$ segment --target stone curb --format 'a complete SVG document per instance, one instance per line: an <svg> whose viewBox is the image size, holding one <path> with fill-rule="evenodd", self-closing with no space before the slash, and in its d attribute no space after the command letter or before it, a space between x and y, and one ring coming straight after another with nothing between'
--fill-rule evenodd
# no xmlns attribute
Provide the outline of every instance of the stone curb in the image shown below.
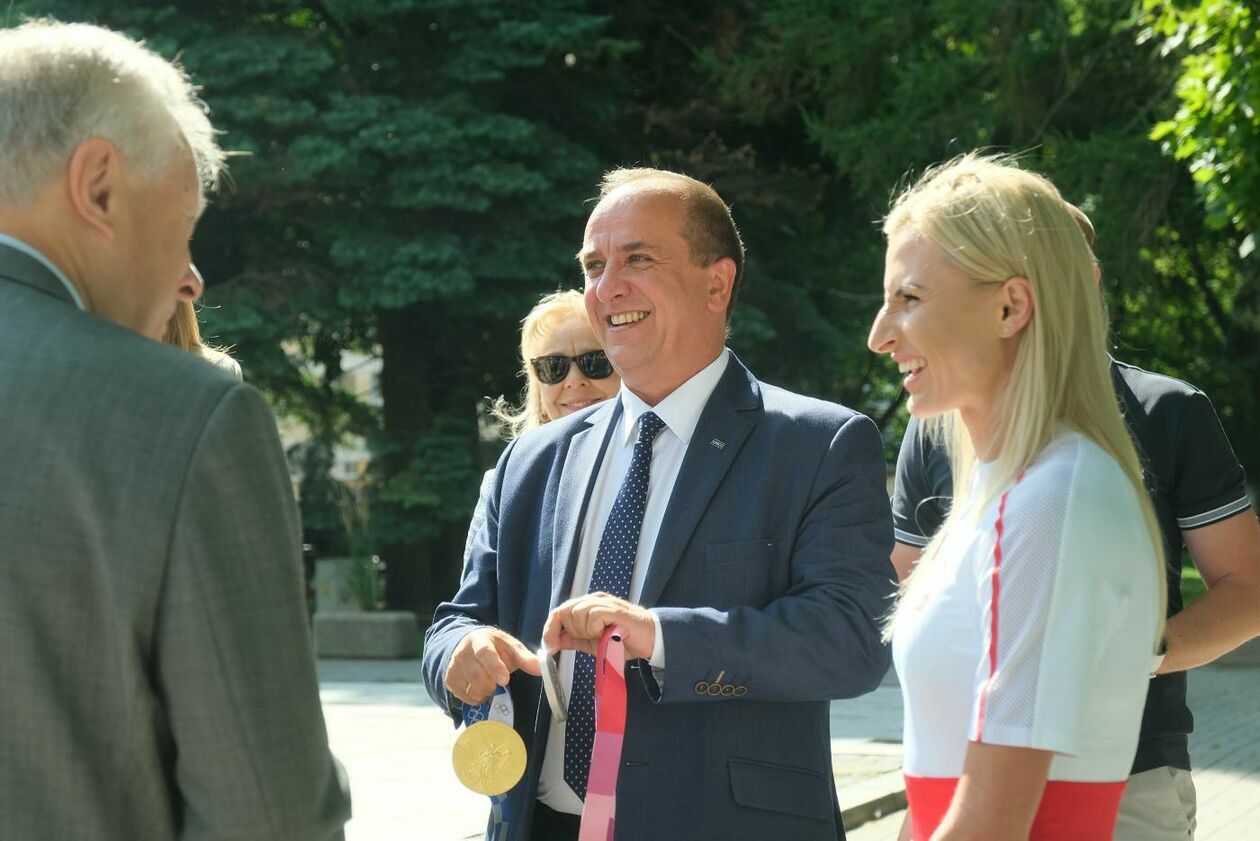
<svg viewBox="0 0 1260 841"><path fill-rule="evenodd" d="M864 800L846 809L842 809L842 821L847 832L868 823L906 809L907 801L903 778L899 772L895 774L896 780L890 783L884 794L869 793Z"/></svg>

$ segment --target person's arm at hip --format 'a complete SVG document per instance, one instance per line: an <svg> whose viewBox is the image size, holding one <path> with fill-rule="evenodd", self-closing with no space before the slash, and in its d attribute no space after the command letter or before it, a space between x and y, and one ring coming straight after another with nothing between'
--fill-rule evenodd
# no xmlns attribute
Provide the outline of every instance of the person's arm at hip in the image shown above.
<svg viewBox="0 0 1260 841"><path fill-rule="evenodd" d="M1224 520L1182 532L1187 548L1207 587L1207 592L1181 612L1168 620L1166 631L1167 653L1157 673L1161 674L1185 670L1207 664L1260 634L1260 524L1250 508Z"/></svg>
<svg viewBox="0 0 1260 841"><path fill-rule="evenodd" d="M890 559L899 581L903 582L907 579L922 555L922 548L897 541L894 544Z"/></svg>

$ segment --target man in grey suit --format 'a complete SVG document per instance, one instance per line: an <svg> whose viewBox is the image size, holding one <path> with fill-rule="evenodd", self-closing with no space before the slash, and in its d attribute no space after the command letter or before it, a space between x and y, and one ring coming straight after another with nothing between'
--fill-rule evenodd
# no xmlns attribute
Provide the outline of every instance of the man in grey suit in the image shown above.
<svg viewBox="0 0 1260 841"><path fill-rule="evenodd" d="M495 471L484 524L475 534L461 590L438 609L425 643L424 676L431 695L458 720L462 703L479 703L504 684L513 698L515 727L528 747L528 769L500 811L510 823L495 839L554 841L576 838L586 796L611 794L610 773L616 773L616 840L691 838L833 840L844 837L831 766L828 701L871 691L889 666L877 623L893 591L891 566L883 555L893 540L880 435L870 420L848 409L760 383L725 347L728 318L742 269L743 247L728 209L713 189L681 174L639 169L610 172L587 226L580 261L585 275L587 309L597 336L624 380L618 397L525 434L508 446ZM590 652L612 624L625 631L627 705L620 762L597 773L590 765L593 732ZM541 691L535 647L565 651L560 668L569 717L557 721Z"/></svg>
<svg viewBox="0 0 1260 841"><path fill-rule="evenodd" d="M44 21L0 31L0 665L0 837L6 841L158 841L172 839L305 841L340 837L350 807L344 778L328 747L305 620L298 527L291 487L272 416L259 393L191 355L155 342L179 302L201 294L187 243L223 162L210 124L184 73L134 41L101 28Z"/></svg>

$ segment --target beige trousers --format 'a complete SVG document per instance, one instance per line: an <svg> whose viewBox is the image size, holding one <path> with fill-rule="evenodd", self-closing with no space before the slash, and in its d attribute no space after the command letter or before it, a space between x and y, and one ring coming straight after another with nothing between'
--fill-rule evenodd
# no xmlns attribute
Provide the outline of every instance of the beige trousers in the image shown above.
<svg viewBox="0 0 1260 841"><path fill-rule="evenodd" d="M1121 803L1114 837L1116 841L1192 841L1196 824L1196 795L1190 773L1180 769L1161 767L1142 772L1130 777Z"/></svg>

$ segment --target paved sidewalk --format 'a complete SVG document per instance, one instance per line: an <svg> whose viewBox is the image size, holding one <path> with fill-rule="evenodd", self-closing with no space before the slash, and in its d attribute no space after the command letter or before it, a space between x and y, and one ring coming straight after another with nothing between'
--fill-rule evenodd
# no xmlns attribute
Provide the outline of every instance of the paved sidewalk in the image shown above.
<svg viewBox="0 0 1260 841"><path fill-rule="evenodd" d="M455 733L447 718L431 703L419 682L419 661L387 662L320 661L321 693L333 748L350 773L355 817L347 827L347 841L459 841L480 836L488 806L483 798L460 787L449 767L449 752ZM1255 645L1219 666L1198 670L1190 677L1191 706L1196 710L1196 733L1190 741L1199 797L1199 841L1260 841L1260 645ZM850 841L894 841L905 801L900 775L901 698L894 681L890 679L870 696L832 704L833 755L842 808L848 825L861 827L849 832Z"/></svg>
<svg viewBox="0 0 1260 841"><path fill-rule="evenodd" d="M347 827L347 841L456 841L476 832L484 823L488 801L460 786L450 767L450 748L455 735L448 721L431 703L420 684L323 683L321 695L333 750L349 773L354 816Z"/></svg>
<svg viewBox="0 0 1260 841"><path fill-rule="evenodd" d="M1191 763L1198 796L1198 828L1195 841L1260 841L1260 641L1254 641L1238 652L1223 659L1220 664L1194 671L1189 678L1190 706L1195 715L1195 731L1190 740Z"/></svg>
<svg viewBox="0 0 1260 841"><path fill-rule="evenodd" d="M347 828L347 841L457 841L480 836L487 810L485 799L461 787L450 770L450 749L456 734L448 719L433 705L418 680L419 662L324 661L319 661L321 695L333 749L350 775L355 816ZM831 716L833 760L846 821L859 823L904 807L900 768L901 701L899 688L892 681L861 699L833 704Z"/></svg>

